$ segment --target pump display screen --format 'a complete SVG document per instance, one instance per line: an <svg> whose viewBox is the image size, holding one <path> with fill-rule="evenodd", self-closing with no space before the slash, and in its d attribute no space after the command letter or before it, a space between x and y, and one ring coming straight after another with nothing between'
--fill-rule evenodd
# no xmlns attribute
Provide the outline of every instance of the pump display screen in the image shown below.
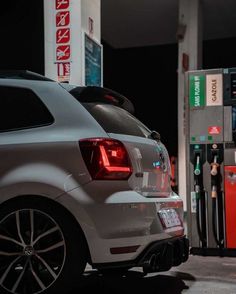
<svg viewBox="0 0 236 294"><path fill-rule="evenodd" d="M232 73L230 76L231 80L231 97L232 99L236 98L236 73Z"/></svg>

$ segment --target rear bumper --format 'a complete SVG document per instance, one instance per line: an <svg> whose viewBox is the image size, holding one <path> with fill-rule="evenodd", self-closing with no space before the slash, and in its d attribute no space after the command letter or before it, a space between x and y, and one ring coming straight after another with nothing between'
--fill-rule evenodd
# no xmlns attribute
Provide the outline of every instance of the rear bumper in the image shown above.
<svg viewBox="0 0 236 294"><path fill-rule="evenodd" d="M173 238L154 242L144 249L140 255L134 260L120 262L108 263L92 264L93 267L99 269L120 268L143 267L144 274L145 273L163 271L167 271L173 266L177 266L184 262L188 261L189 253L189 241L184 235L183 237Z"/></svg>

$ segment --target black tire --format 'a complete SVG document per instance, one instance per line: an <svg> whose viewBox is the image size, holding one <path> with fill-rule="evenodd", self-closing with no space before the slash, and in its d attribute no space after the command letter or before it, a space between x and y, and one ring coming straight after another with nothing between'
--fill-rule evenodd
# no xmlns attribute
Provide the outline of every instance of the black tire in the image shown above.
<svg viewBox="0 0 236 294"><path fill-rule="evenodd" d="M0 293L3 294L68 294L78 285L84 271L88 258L88 252L87 245L82 231L77 223L67 210L60 205L51 200L46 200L42 197L26 196L28 197L19 197L13 200L8 201L0 206Z"/></svg>

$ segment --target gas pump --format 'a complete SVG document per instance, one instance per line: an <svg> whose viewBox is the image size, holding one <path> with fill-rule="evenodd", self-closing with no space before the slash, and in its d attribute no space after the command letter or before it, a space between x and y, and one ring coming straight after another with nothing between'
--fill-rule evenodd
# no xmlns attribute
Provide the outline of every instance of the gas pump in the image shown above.
<svg viewBox="0 0 236 294"><path fill-rule="evenodd" d="M186 116L187 120L186 128L187 142L187 196L188 232L192 254L230 256L236 256L236 68L229 69L217 69L193 71L187 72L186 77L186 96L188 100Z"/></svg>
<svg viewBox="0 0 236 294"><path fill-rule="evenodd" d="M196 225L197 231L201 244L202 248L205 248L207 243L206 236L206 217L205 213L206 205L206 195L203 183L203 165L205 161L205 147L206 146L197 144L195 145L191 145L191 162L193 165L193 171L194 189L195 197Z"/></svg>
<svg viewBox="0 0 236 294"><path fill-rule="evenodd" d="M224 218L223 220L224 212L223 200L222 181L222 171L221 165L223 161L223 144L219 144L213 143L215 144L207 144L207 154L208 162L210 166L211 182L211 189L212 211L211 216L212 226L212 230L214 239L219 249L223 249L224 245Z"/></svg>

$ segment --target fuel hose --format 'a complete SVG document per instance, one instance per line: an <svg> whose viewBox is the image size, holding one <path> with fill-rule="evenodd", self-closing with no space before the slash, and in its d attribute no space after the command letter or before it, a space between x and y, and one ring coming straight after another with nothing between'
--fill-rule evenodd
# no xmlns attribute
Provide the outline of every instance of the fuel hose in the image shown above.
<svg viewBox="0 0 236 294"><path fill-rule="evenodd" d="M195 186L196 204L196 218L197 230L199 237L200 241L204 244L206 243L206 239L203 236L203 234L201 226L201 217L200 212L201 194L203 189L202 188L200 184L200 178L199 178L201 174L200 155L199 154L196 158L196 163L194 169L195 180L196 182Z"/></svg>

